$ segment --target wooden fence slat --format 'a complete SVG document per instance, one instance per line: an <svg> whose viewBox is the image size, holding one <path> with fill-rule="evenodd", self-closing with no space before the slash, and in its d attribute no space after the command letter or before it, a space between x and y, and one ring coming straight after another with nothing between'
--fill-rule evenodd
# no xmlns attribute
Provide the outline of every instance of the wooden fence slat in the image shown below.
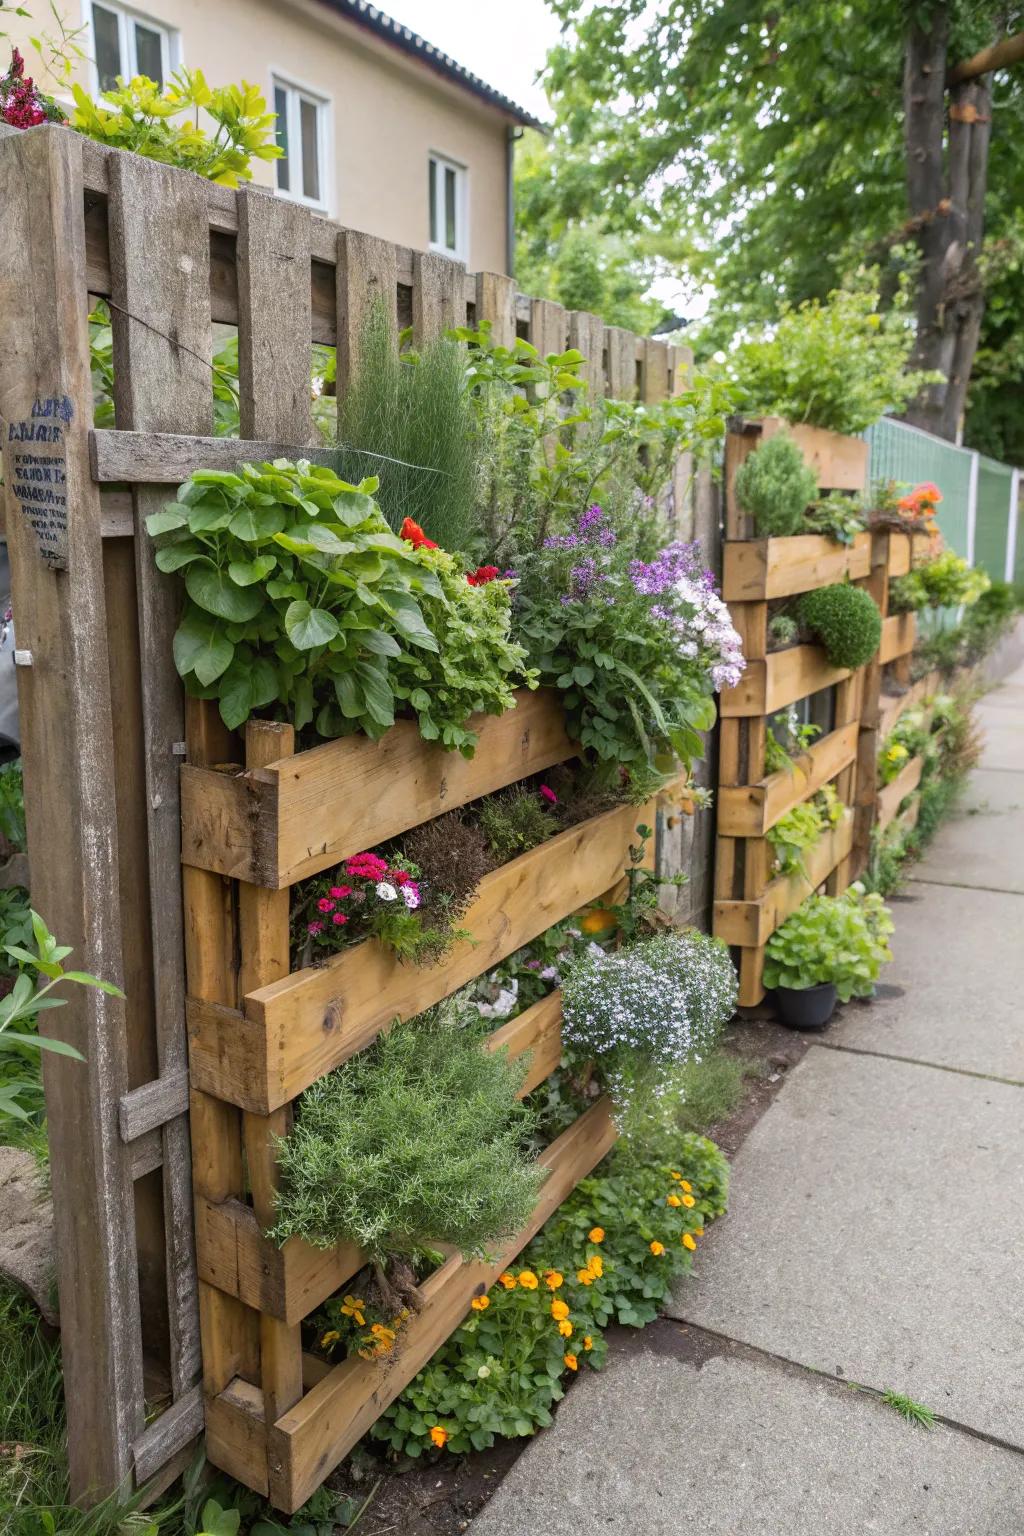
<svg viewBox="0 0 1024 1536"><path fill-rule="evenodd" d="M475 305L477 327L484 320L491 322L491 342L512 349L516 339L516 284L513 278L501 274L481 272L475 276Z"/></svg>
<svg viewBox="0 0 1024 1536"><path fill-rule="evenodd" d="M110 165L109 239L114 307L115 411L123 427L209 432L212 418L211 339L208 206L201 181L182 186L172 168L130 156L119 156ZM156 1045L160 1075L176 1076L187 1069L187 1040L184 1009L184 940L180 877L174 874L175 849L180 848L179 744L184 737L184 705L180 681L167 663L180 609L178 582L157 569L145 519L164 504L163 492L144 484L135 491L136 536L134 543L138 609ZM192 1387L201 1374L197 1287L192 1220L190 1146L187 1120L178 1117L163 1127L163 1193L172 1394L177 1398Z"/></svg>
<svg viewBox="0 0 1024 1536"><path fill-rule="evenodd" d="M599 399L604 392L605 375L604 368L605 329L603 321L598 316L586 311L570 311L568 318L569 326L568 335L569 347L580 351L586 360L580 371L589 385L589 395L592 400Z"/></svg>
<svg viewBox="0 0 1024 1536"><path fill-rule="evenodd" d="M199 468L235 469L243 462L258 463L280 457L303 457L320 464L338 464L339 456L337 449L308 446L292 441L275 441L183 435L171 432L142 432L101 429L90 432L90 452L94 479L101 483L140 483L178 486ZM162 507L168 498L162 493L158 501Z"/></svg>
<svg viewBox="0 0 1024 1536"><path fill-rule="evenodd" d="M413 275L413 338L416 345L422 345L443 335L446 330L466 324L465 267L448 257L430 252L418 252L414 254Z"/></svg>
<svg viewBox="0 0 1024 1536"><path fill-rule="evenodd" d="M239 231L237 247L240 433L243 437L279 436L304 444L311 437L311 344L310 211L301 205L248 187L237 194Z"/></svg>
<svg viewBox="0 0 1024 1536"><path fill-rule="evenodd" d="M530 340L542 358L565 351L567 342L567 313L563 306L547 299L531 299Z"/></svg>
<svg viewBox="0 0 1024 1536"><path fill-rule="evenodd" d="M632 332L620 327L605 326L605 344L607 352L607 392L613 400L632 401L636 394L636 337Z"/></svg>
<svg viewBox="0 0 1024 1536"><path fill-rule="evenodd" d="M670 378L670 350L667 343L646 337L643 342L643 399L645 403L654 403L668 398Z"/></svg>
<svg viewBox="0 0 1024 1536"><path fill-rule="evenodd" d="M98 488L90 480L87 435L93 408L86 318L81 138L57 126L6 138L0 148L0 357L0 417L11 427L32 427L34 412L49 411L61 434L46 449L65 482L67 521L65 570L50 569L14 493L17 454L6 444L4 472L8 539L20 647L31 652L32 665L18 669L22 756L34 900L62 941L74 947L76 964L114 982L122 978L113 740ZM126 1088L126 1003L85 987L69 993L66 1006L48 1018L42 1030L78 1046L84 1062L45 1052L43 1066L49 1128L71 1491L73 1498L117 1487L131 1472L131 1446L143 1428L142 1355L130 1156L118 1136L117 1101Z"/></svg>
<svg viewBox="0 0 1024 1536"><path fill-rule="evenodd" d="M375 302L382 302L390 327L397 333L397 272L396 249L390 242L356 231L340 231L337 238L336 303L337 327L337 391L342 396L358 367L362 331L369 311Z"/></svg>

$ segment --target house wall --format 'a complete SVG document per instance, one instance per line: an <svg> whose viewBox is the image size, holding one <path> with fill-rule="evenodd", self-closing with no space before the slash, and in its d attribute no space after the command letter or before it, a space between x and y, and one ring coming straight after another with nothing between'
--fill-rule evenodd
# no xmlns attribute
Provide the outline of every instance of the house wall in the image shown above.
<svg viewBox="0 0 1024 1536"><path fill-rule="evenodd" d="M246 80L259 85L272 105L271 78L274 71L331 101L333 166L326 177L332 200L326 212L344 224L419 249L429 245L428 154L433 150L468 168L468 266L474 270L506 272L506 138L509 121L502 113L360 26L334 14L318 0L144 0L136 9L180 33L182 64L201 68L213 86ZM34 18L6 20L6 28L25 53L29 72L51 90L27 39L43 22L44 0L28 0ZM82 0L66 0L59 9L73 27L82 21ZM253 162L254 181L274 185L273 163ZM90 68L86 63L76 70L76 78L91 90Z"/></svg>

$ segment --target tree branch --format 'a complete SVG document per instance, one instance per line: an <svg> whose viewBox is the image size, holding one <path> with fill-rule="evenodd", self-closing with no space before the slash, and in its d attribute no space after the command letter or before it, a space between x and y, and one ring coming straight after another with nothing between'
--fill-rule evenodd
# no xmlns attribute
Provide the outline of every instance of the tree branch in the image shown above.
<svg viewBox="0 0 1024 1536"><path fill-rule="evenodd" d="M953 86L999 69L1004 68L1024 60L1024 31L1001 40L980 51L970 58L956 65L948 74L946 85Z"/></svg>

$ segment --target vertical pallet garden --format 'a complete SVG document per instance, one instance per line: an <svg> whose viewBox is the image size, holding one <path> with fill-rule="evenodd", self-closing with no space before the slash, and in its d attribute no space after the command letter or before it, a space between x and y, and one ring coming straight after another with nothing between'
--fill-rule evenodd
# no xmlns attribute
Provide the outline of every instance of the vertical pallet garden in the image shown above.
<svg viewBox="0 0 1024 1536"><path fill-rule="evenodd" d="M833 895L844 890L851 876L860 722L866 668L853 673L831 666L819 646L800 644L770 653L768 647L769 603L846 579L866 585L871 573L871 535L861 532L849 547L816 534L754 539L750 520L737 505L734 488L736 470L751 451L786 425L775 419L730 425L725 457L726 535L723 557L723 594L743 639L747 668L738 685L722 694L713 932L739 952L740 1005L753 1006L762 1001L765 946L771 935L812 891L824 884ZM786 813L831 783L846 808L839 823L823 835L806 856L803 873L773 878L769 832ZM765 745L774 714L825 690L833 690L830 727L794 765L792 772L765 773ZM862 491L866 474L866 444L809 426L791 431L824 490Z"/></svg>
<svg viewBox="0 0 1024 1536"><path fill-rule="evenodd" d="M301 1323L360 1268L363 1256L349 1243L324 1252L292 1237L280 1249L262 1234L273 1219L275 1139L288 1131L294 1100L306 1087L373 1041L393 1020L410 1018L487 970L552 925L613 890L622 876L637 823L655 811L625 806L592 818L487 875L463 922L472 936L435 965L405 965L372 939L343 951L321 966L289 973L289 886L456 807L572 756L555 695L523 693L515 712L481 720L477 755L467 763L420 739L413 723L399 723L378 742L349 738L296 753L290 727L255 721L246 728L246 771L198 766L203 721L197 718L182 781L184 857L191 872L185 922L194 935L188 1003L199 1270L208 1302L203 1318L208 1454L214 1463L289 1512L300 1506L463 1319L471 1305L610 1147L616 1135L607 1100L599 1100L539 1157L548 1174L529 1224L489 1262L468 1262L454 1254L422 1283L423 1306L404 1327L395 1356L386 1363L351 1357L331 1367L302 1354ZM523 1093L541 1082L560 1062L560 1003L557 991L497 1030L489 1044L531 1055ZM224 921L214 921L205 894L225 877L236 888L238 974L233 972L235 945ZM236 1008L224 1001L236 985L241 998Z"/></svg>

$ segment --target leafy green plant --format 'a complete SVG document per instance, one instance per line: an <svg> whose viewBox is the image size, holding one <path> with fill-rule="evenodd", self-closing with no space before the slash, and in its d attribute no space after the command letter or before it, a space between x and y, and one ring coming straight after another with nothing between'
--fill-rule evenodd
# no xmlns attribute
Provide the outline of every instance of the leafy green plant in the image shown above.
<svg viewBox="0 0 1024 1536"><path fill-rule="evenodd" d="M779 712L770 720L765 742L764 772L766 776L779 771L794 774L796 766L794 759L804 753L820 732L820 726L812 723L801 723L795 706L790 706L787 710Z"/></svg>
<svg viewBox="0 0 1024 1536"><path fill-rule="evenodd" d="M22 764L20 758L0 765L0 840L0 850L6 843L6 852L0 852L0 858L11 852L26 852L26 835Z"/></svg>
<svg viewBox="0 0 1024 1536"><path fill-rule="evenodd" d="M832 491L825 497L814 501L808 509L805 520L807 531L824 535L843 545L852 545L858 533L863 532L867 525L865 514L859 498L839 491Z"/></svg>
<svg viewBox="0 0 1024 1536"><path fill-rule="evenodd" d="M854 884L840 897L812 895L773 934L766 945L765 986L802 989L826 983L834 984L840 1001L871 994L882 965L892 958L887 939L893 928L890 913L877 893L867 893L862 885Z"/></svg>
<svg viewBox="0 0 1024 1536"><path fill-rule="evenodd" d="M790 536L806 530L805 516L808 506L817 495L818 487L814 472L805 463L799 447L788 434L780 432L763 443L743 461L735 476L734 490L737 501L753 518L758 536Z"/></svg>
<svg viewBox="0 0 1024 1536"><path fill-rule="evenodd" d="M283 153L274 141L275 114L269 111L260 89L245 82L240 86L209 87L200 70L180 70L165 92L153 81L141 75L129 81L119 79L116 88L101 93L101 104L93 101L79 84L72 85L75 107L71 125L79 133L112 147L128 150L151 159L190 170L214 182L231 187L252 179L250 160L275 160ZM201 110L216 124L211 135L198 124Z"/></svg>
<svg viewBox="0 0 1024 1536"><path fill-rule="evenodd" d="M881 637L882 621L878 606L866 591L847 584L837 584L805 593L799 598L797 606L800 621L813 633L816 640L824 649L831 666L855 670L868 662L878 649Z"/></svg>
<svg viewBox="0 0 1024 1536"><path fill-rule="evenodd" d="M374 500L375 480L351 486L327 467L279 460L272 464L242 466L240 472L198 471L179 491L177 500L146 524L159 543L156 562L163 571L183 571L187 604L173 644L176 666L194 696L217 698L224 723L236 728L255 710L275 707L301 729L313 721L324 738L362 731L377 738L394 723L396 709L405 706L417 715L421 735L472 756L476 738L464 725L475 710L499 713L514 705L514 684L529 679L523 667L524 652L509 639L511 616L508 584L469 585L454 556L391 532Z"/></svg>
<svg viewBox="0 0 1024 1536"><path fill-rule="evenodd" d="M979 567L971 567L968 561L948 548L927 564L891 581L889 591L891 610L897 612L919 610L926 607L947 608L973 605L987 592L991 583L987 573Z"/></svg>
<svg viewBox="0 0 1024 1536"><path fill-rule="evenodd" d="M469 1256L512 1236L527 1221L544 1175L522 1151L530 1116L516 1099L526 1065L482 1048L482 1026L470 1026L466 1012L450 1004L394 1029L310 1088L301 1096L295 1127L279 1146L282 1182L273 1237L282 1243L295 1234L324 1249L344 1239L358 1243L378 1263L391 1254L411 1254L439 1243L451 1243Z"/></svg>
<svg viewBox="0 0 1024 1536"><path fill-rule="evenodd" d="M522 786L516 786L509 790L486 797L475 807L475 814L491 852L498 864L504 863L541 844L560 830L552 809L556 797L548 788L546 797L543 792Z"/></svg>
<svg viewBox="0 0 1024 1536"><path fill-rule="evenodd" d="M808 849L814 846L825 832L836 825L842 817L844 808L833 785L827 784L807 801L792 807L766 834L766 838L773 848L776 872L782 876L805 872L804 855Z"/></svg>
<svg viewBox="0 0 1024 1536"><path fill-rule="evenodd" d="M935 1415L933 1411L904 1394L889 1389L882 1394L882 1402L893 1409L908 1422L917 1426L929 1429L933 1428L935 1423Z"/></svg>
<svg viewBox="0 0 1024 1536"><path fill-rule="evenodd" d="M407 516L422 527L427 536L449 550L468 551L477 545L475 415L466 382L465 349L450 339L437 339L417 351L399 349L382 301L378 300L367 315L360 339L360 364L338 406L338 438L347 477L356 481L371 474L379 477L378 503L388 523L397 534Z"/></svg>
<svg viewBox="0 0 1024 1536"><path fill-rule="evenodd" d="M787 648L797 641L799 631L799 627L795 619L789 614L781 612L772 615L768 623L768 647L771 652Z"/></svg>
<svg viewBox="0 0 1024 1536"><path fill-rule="evenodd" d="M796 307L784 304L778 322L758 336L735 347L729 357L730 372L744 396L744 409L758 415L778 415L793 423L803 422L847 434L859 433L888 412L901 410L935 375L906 370L914 339L913 328L906 323L904 303L881 310L875 270L830 293L826 301L810 300Z"/></svg>

